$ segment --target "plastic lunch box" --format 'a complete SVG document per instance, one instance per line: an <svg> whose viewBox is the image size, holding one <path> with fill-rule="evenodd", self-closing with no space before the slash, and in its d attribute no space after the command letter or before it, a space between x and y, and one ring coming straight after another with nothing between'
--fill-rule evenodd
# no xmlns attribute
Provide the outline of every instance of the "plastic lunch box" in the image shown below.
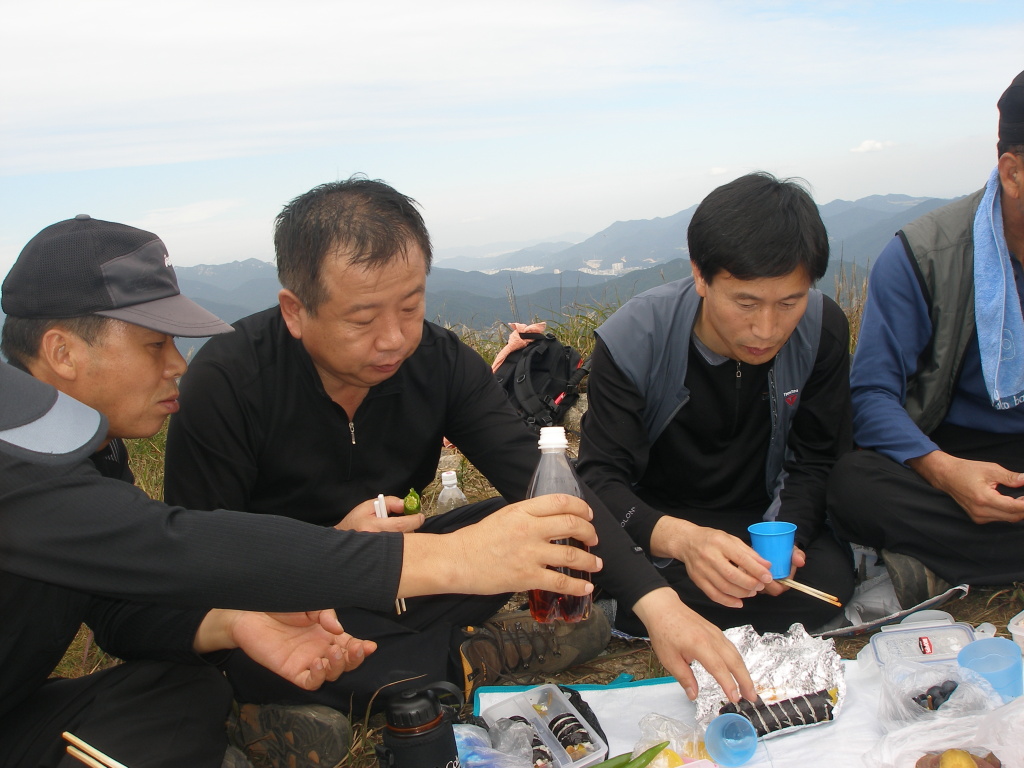
<svg viewBox="0 0 1024 768"><path fill-rule="evenodd" d="M901 659L923 663L946 662L956 662L959 651L966 645L975 639L974 629L968 624L960 622L955 623L943 622L920 622L916 623L895 625L891 627L882 627L882 631L871 638L870 643L875 659L880 666L892 660Z"/></svg>
<svg viewBox="0 0 1024 768"><path fill-rule="evenodd" d="M522 692L489 707L480 714L490 727L500 719L518 715L527 719L541 739L550 749L556 768L585 768L603 761L607 754L607 745L594 731L558 687L550 684L539 686ZM563 713L570 713L587 729L594 747L593 751L574 761L557 740L548 725L552 719Z"/></svg>

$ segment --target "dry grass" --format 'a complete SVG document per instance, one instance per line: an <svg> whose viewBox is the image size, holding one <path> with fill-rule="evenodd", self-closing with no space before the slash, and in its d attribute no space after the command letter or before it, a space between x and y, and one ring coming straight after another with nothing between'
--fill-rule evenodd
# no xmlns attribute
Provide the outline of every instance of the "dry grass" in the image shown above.
<svg viewBox="0 0 1024 768"><path fill-rule="evenodd" d="M859 331L867 292L868 266L859 272L857 264L852 264L848 270L841 263L839 272L835 279L834 292L834 297L836 301L846 314L850 325L850 349L851 355L856 347L859 336Z"/></svg>

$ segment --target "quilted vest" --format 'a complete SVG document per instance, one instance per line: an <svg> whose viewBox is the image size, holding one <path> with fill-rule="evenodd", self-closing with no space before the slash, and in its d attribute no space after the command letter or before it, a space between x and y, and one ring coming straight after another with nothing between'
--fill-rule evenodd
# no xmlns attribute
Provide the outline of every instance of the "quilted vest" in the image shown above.
<svg viewBox="0 0 1024 768"><path fill-rule="evenodd" d="M907 383L905 409L923 433L930 434L940 425L948 410L966 349L975 329L973 259L973 225L976 212L984 193L980 191L920 217L898 232L921 288L928 309L932 327L932 337L918 360L916 372Z"/></svg>

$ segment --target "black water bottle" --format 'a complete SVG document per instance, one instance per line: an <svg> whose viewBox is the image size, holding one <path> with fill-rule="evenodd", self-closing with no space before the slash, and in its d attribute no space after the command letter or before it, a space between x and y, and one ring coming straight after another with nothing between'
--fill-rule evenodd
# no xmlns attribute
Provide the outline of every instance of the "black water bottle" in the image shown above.
<svg viewBox="0 0 1024 768"><path fill-rule="evenodd" d="M424 688L402 691L389 700L386 707L386 725L383 732L383 748L379 756L381 768L459 768L460 764L452 723L438 697L453 694L461 707L462 693L449 682L437 682Z"/></svg>

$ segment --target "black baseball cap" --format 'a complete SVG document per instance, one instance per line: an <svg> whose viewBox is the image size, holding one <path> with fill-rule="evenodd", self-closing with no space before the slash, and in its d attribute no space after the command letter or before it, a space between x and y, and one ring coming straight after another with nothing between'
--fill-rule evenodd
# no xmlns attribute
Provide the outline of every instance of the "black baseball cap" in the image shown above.
<svg viewBox="0 0 1024 768"><path fill-rule="evenodd" d="M93 314L114 318L170 335L188 337L203 337L232 331L229 325L181 294L163 242L155 234L126 225L94 219L85 213L74 218L45 227L24 248L2 285L2 309L7 315L28 319L70 318Z"/></svg>
<svg viewBox="0 0 1024 768"><path fill-rule="evenodd" d="M0 362L0 445L0 451L22 460L48 465L71 464L85 459L97 449L107 437L108 426L106 418L98 412L39 380L5 363Z"/></svg>
<svg viewBox="0 0 1024 768"><path fill-rule="evenodd" d="M1010 86L1004 92L997 103L1000 114L998 129L998 138L1003 145L1012 146L1024 144L1024 70L1015 77Z"/></svg>

